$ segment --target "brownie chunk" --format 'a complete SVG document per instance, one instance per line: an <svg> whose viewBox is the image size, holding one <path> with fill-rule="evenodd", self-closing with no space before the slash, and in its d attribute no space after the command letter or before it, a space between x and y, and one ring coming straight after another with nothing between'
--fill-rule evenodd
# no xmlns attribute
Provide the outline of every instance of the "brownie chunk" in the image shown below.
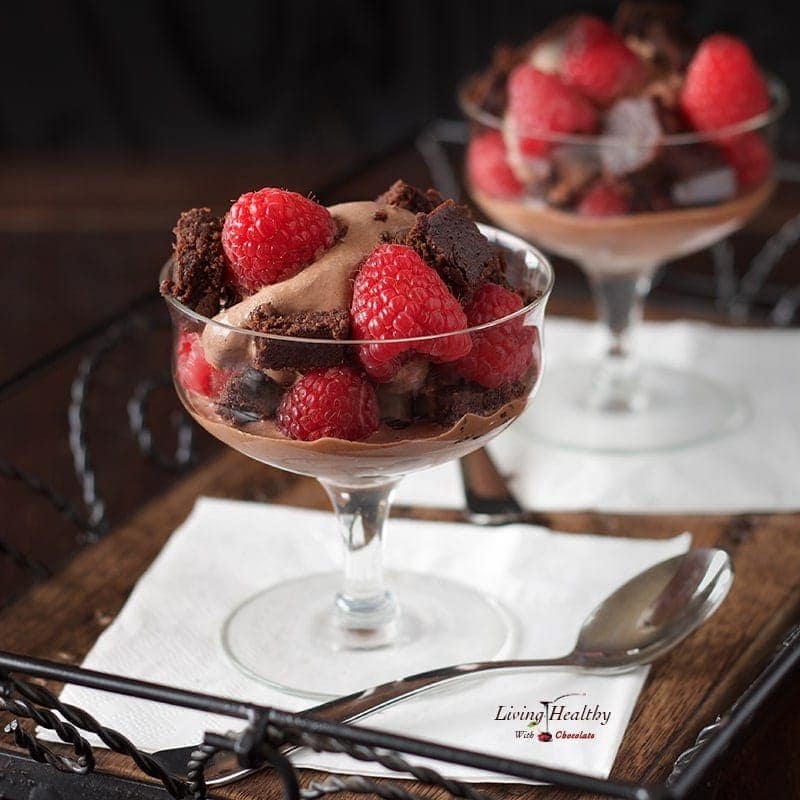
<svg viewBox="0 0 800 800"><path fill-rule="evenodd" d="M500 45L494 49L491 66L480 74L472 78L466 88L465 92L467 100L484 111L497 117L503 117L507 104L507 83L509 75L514 68L525 60L526 54L524 48L517 48L507 45Z"/></svg>
<svg viewBox="0 0 800 800"><path fill-rule="evenodd" d="M714 204L728 201L735 196L737 188L736 174L716 146L704 143L695 143L688 145L668 148L664 158L664 169L671 182L671 199L678 207Z"/></svg>
<svg viewBox="0 0 800 800"><path fill-rule="evenodd" d="M624 0L618 7L614 20L613 26L639 55L651 60L656 67L666 71L683 72L691 59L697 43L696 38L682 23L683 10L679 3L650 2L639 0Z"/></svg>
<svg viewBox="0 0 800 800"><path fill-rule="evenodd" d="M401 180L397 181L375 200L379 203L395 206L416 213L428 213L445 200L436 189L429 188L425 192Z"/></svg>
<svg viewBox="0 0 800 800"><path fill-rule="evenodd" d="M481 233L464 206L457 205L453 200L448 200L426 214L418 214L416 221L404 238L404 243L410 246L432 267L437 271L456 297L463 301L468 300L477 288L488 281L502 283L504 262L498 250Z"/></svg>
<svg viewBox="0 0 800 800"><path fill-rule="evenodd" d="M348 310L316 311L307 311L294 314L279 314L268 303L255 309L248 317L245 327L260 332L300 338L327 340L346 340L349 334L350 319ZM314 369L338 366L349 362L351 356L347 345L313 344L256 337L254 364L260 369L309 371Z"/></svg>
<svg viewBox="0 0 800 800"><path fill-rule="evenodd" d="M596 178L599 174L600 164L593 153L588 153L585 148L575 147L566 145L554 149L552 153L552 168L548 181L545 195L548 202L552 205L559 207L566 207L574 204L576 200Z"/></svg>
<svg viewBox="0 0 800 800"><path fill-rule="evenodd" d="M492 389L488 389L474 382L462 381L451 385L444 381L432 380L424 387L416 398L416 410L419 417L430 419L443 425L451 425L468 413L483 416L489 416L511 400L524 396L528 392L530 381L523 379Z"/></svg>
<svg viewBox="0 0 800 800"><path fill-rule="evenodd" d="M174 229L175 241L173 248L173 265L171 277L161 282L161 294L173 297L186 306L207 317L212 317L220 311L221 295L227 293L224 289L226 264L221 241L222 219L213 215L207 207L182 212Z"/></svg>
<svg viewBox="0 0 800 800"><path fill-rule="evenodd" d="M269 418L275 414L280 398L282 387L257 369L247 368L233 374L224 385L217 402L217 411L221 417L236 425L241 425Z"/></svg>
<svg viewBox="0 0 800 800"><path fill-rule="evenodd" d="M671 198L671 185L670 178L664 168L663 159L659 158L644 168L625 177L624 181L617 182L628 195L631 213L639 213L665 211L674 207Z"/></svg>

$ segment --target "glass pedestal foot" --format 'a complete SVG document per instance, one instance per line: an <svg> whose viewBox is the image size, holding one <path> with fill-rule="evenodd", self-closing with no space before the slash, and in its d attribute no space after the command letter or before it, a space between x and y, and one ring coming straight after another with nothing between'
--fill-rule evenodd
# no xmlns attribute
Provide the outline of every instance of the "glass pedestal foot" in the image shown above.
<svg viewBox="0 0 800 800"><path fill-rule="evenodd" d="M750 410L746 397L732 388L700 375L664 366L643 364L640 368L634 402L627 407L597 404L597 364L592 362L575 362L549 367L534 408L520 420L520 426L531 432L536 438L549 444L577 450L623 454L670 450L689 446L715 439L738 429L748 420Z"/></svg>
<svg viewBox="0 0 800 800"><path fill-rule="evenodd" d="M433 575L389 571L386 584L397 600L400 612L387 629L357 630L340 627L333 599L342 584L340 573L324 573L286 581L268 588L243 602L227 619L222 634L224 650L238 667L251 677L287 692L322 700L444 665L509 657L513 649L516 625L511 614L495 599L465 585Z"/></svg>

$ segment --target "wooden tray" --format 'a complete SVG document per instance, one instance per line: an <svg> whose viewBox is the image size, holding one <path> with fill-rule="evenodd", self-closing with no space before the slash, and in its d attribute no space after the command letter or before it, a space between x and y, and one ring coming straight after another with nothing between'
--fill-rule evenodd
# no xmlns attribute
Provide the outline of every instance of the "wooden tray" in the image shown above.
<svg viewBox="0 0 800 800"><path fill-rule="evenodd" d="M767 662L781 636L800 616L800 515L674 516L571 514L532 515L535 520L560 530L621 536L659 538L690 529L696 546L723 546L732 556L737 577L729 597L716 616L668 657L654 666L640 699L613 769L613 777L648 783L663 783L681 752L692 745L699 730L729 708ZM188 514L197 496L205 494L326 509L327 500L317 483L264 467L230 451L148 506L98 545L86 549L64 571L0 614L3 649L77 665L123 604L133 586L173 530ZM213 796L236 798L275 797L280 790L274 776L265 772L226 789L218 790ZM141 779L129 761L112 753L101 753L98 770L109 775ZM549 798L575 796L555 789L504 786L497 794ZM456 519L459 512L408 508L403 514L421 518Z"/></svg>
<svg viewBox="0 0 800 800"><path fill-rule="evenodd" d="M198 201L221 208L246 185L286 185L302 191L313 188L327 204L376 195L398 176L425 186L431 179L411 140L340 175L344 164L315 164L304 158L287 163L264 152L234 164L202 159L180 163L93 163L37 162L8 164L0 198L0 251L33 274L53 274L64 293L43 299L17 280L18 271L7 270L7 295L28 303L33 324L21 337L13 313L2 328L15 344L0 353L2 454L70 494L74 488L65 428L65 406L78 360L97 334L130 310L162 306L153 289L154 275L168 247L175 212ZM783 632L800 617L800 515L676 516L557 514L538 520L565 530L647 537L669 536L690 529L697 545L722 545L731 551L738 576L730 597L713 620L652 671L622 745L612 776L661 783L701 729L729 707L766 663ZM132 586L201 493L326 508L326 500L316 484L256 465L228 452L150 503L100 544L83 550L59 575L0 612L0 648L77 664L122 605ZM151 376L154 364L166 364L167 348L136 343L102 375L102 415L96 408L90 437L107 505L119 519L174 482L177 476L151 469L120 428L136 366ZM725 769L714 798L800 797L800 760L795 757L800 736L800 681L784 685L781 702L762 709L738 758ZM72 528L2 483L0 495L5 501L4 538L56 565L72 551ZM167 797L114 754L100 753L98 775L64 777L57 790L58 797L104 798ZM700 288L714 286L707 254L698 254L671 268L652 295L647 316L712 318L708 298L692 302L686 295L686 277L695 276ZM745 262L800 204L800 188L783 185L774 202L735 241ZM9 758L10 749L0 749L0 797L26 798L38 782L48 786L53 769ZM549 308L555 313L590 316L585 281L573 266L558 260L558 287ZM264 775L218 794L236 798L278 797L278 784ZM0 596L19 589L24 574L6 559L0 561ZM568 796L551 788L501 787L494 794L550 798ZM95 284L104 286L103 304L85 289ZM779 277L786 284L794 279L788 258ZM208 438L200 442L204 454L222 449ZM83 281L73 280L74 263L81 263ZM59 195L35 189L59 185ZM712 797L712 790L702 786L697 797ZM452 517L427 510L418 516ZM132 781L112 780L109 776L132 776Z"/></svg>

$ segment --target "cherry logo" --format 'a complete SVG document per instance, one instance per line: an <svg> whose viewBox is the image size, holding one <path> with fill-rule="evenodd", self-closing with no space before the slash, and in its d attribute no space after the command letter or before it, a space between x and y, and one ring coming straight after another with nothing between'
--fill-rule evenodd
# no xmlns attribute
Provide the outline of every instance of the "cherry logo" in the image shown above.
<svg viewBox="0 0 800 800"><path fill-rule="evenodd" d="M553 740L553 736L549 730L550 707L565 697L576 696L582 696L586 693L567 693L557 697L552 700L540 700L540 704L544 707L543 717L545 729L538 734L537 739L541 742L550 742Z"/></svg>

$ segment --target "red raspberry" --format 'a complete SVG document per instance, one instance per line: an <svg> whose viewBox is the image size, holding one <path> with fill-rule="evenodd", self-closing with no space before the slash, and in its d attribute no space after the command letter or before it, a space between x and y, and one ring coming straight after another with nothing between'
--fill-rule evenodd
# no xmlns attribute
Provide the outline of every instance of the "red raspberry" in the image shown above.
<svg viewBox="0 0 800 800"><path fill-rule="evenodd" d="M456 372L466 379L477 382L488 388L495 388L518 379L527 371L533 361L534 329L524 326L524 318L522 315L501 325L477 332L472 335L473 344L470 353L453 364ZM465 310L470 326L476 326L502 318L522 308L522 300L517 294L495 284L485 284L477 292Z"/></svg>
<svg viewBox="0 0 800 800"><path fill-rule="evenodd" d="M379 427L379 406L374 388L364 375L349 367L337 367L306 373L286 392L277 411L277 424L280 431L290 438L305 441L312 441L326 437L355 441L366 438Z"/></svg>
<svg viewBox="0 0 800 800"><path fill-rule="evenodd" d="M281 280L311 262L334 243L336 224L327 209L310 199L286 190L274 188L264 188L257 191L243 194L231 207L225 219L222 232L222 242L234 283L243 294L251 294L264 286Z"/></svg>
<svg viewBox="0 0 800 800"><path fill-rule="evenodd" d="M177 379L185 389L195 392L206 397L216 394L225 378L225 373L215 368L206 360L199 333L181 333L176 349L176 371Z"/></svg>
<svg viewBox="0 0 800 800"><path fill-rule="evenodd" d="M684 114L695 129L702 131L711 131L749 119L768 110L770 106L770 99L767 85L746 44L737 38L723 34L716 34L709 37L701 43L687 70L680 97L680 104Z"/></svg>
<svg viewBox="0 0 800 800"><path fill-rule="evenodd" d="M561 74L565 82L581 91L584 95L600 106L608 106L620 97L635 90L644 78L645 68L638 56L625 44L624 40L601 19L587 15L579 18L571 27L566 37L561 67Z"/></svg>
<svg viewBox="0 0 800 800"><path fill-rule="evenodd" d="M351 315L353 333L356 338L385 340L443 334L467 328L467 320L463 310L435 270L430 267L409 246L385 244L373 249L355 279ZM414 352L428 356L437 363L455 360L465 355L471 347L470 335L463 333L413 344L384 342L359 346L359 357L367 373L375 380L388 381L395 375L405 359Z"/></svg>
<svg viewBox="0 0 800 800"><path fill-rule="evenodd" d="M537 156L545 154L552 143L548 140L532 138L531 134L538 131L553 133L590 133L595 131L597 124L596 114L591 104L574 88L566 85L558 75L544 73L527 63L516 67L510 75L508 83L508 113L514 132L518 135L520 153L525 156Z"/></svg>
<svg viewBox="0 0 800 800"><path fill-rule="evenodd" d="M524 187L516 177L508 164L505 145L502 135L499 131L488 131L474 138L469 145L466 161L469 178L475 188L492 197L511 199L520 196Z"/></svg>
<svg viewBox="0 0 800 800"><path fill-rule="evenodd" d="M587 216L616 216L630 213L630 203L627 195L621 188L612 183L601 181L596 182L588 191L579 204L577 208L578 213Z"/></svg>
<svg viewBox="0 0 800 800"><path fill-rule="evenodd" d="M566 33L564 44L565 51L569 48L587 47L603 39L617 35L611 27L600 17L590 14L582 14L573 21Z"/></svg>
<svg viewBox="0 0 800 800"><path fill-rule="evenodd" d="M741 188L751 188L765 181L769 175L772 168L772 156L769 146L763 137L758 132L748 132L732 138L724 143L723 152L727 161L736 171L738 183Z"/></svg>

